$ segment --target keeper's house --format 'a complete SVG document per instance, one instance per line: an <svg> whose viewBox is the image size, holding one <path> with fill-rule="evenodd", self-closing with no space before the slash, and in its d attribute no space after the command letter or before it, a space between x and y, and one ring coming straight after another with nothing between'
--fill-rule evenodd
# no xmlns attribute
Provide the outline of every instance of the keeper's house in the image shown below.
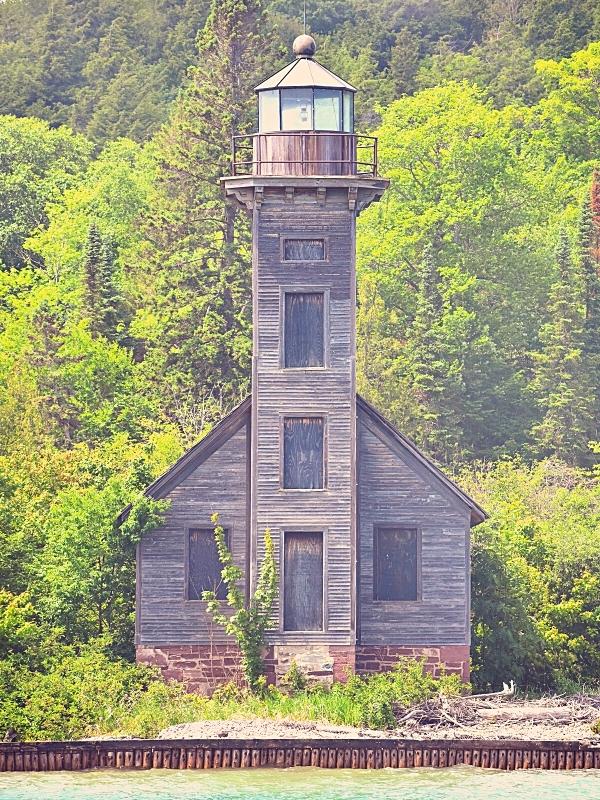
<svg viewBox="0 0 600 800"><path fill-rule="evenodd" d="M354 134L354 88L314 61L315 41L304 35L294 42L296 60L258 86L259 133L235 145L232 175L221 180L227 196L251 214L253 230L253 365L252 394L147 490L150 496L172 501L163 525L142 539L138 551L136 638L138 661L159 665L164 674L203 691L236 675L238 660L235 644L211 621L201 597L204 590L220 586L220 569L210 519L218 511L235 561L244 569L248 594L255 582L265 528L271 529L277 554L280 591L270 633L268 659L272 679L286 671L292 658L310 675L343 680L348 667L364 673L388 668L402 655L425 656L433 671L441 666L469 677L469 529L486 518L483 510L438 469L373 407L355 393L355 220L360 211L381 197L389 182L377 176L376 140Z"/></svg>

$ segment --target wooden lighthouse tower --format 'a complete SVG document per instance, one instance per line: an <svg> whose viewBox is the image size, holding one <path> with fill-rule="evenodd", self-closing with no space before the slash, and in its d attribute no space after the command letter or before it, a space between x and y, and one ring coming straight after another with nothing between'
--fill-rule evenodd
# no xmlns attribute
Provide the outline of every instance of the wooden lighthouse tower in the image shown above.
<svg viewBox="0 0 600 800"><path fill-rule="evenodd" d="M281 547L280 642L300 645L307 642L349 645L355 642L357 614L355 584L356 542L355 228L358 212L383 194L388 182L378 177L374 140L354 135L354 88L314 61L315 43L310 36L301 36L294 42L295 61L257 87L260 131L253 139L253 164L246 164L237 146L233 176L223 180L227 195L244 204L252 214L254 323L252 392L252 482L251 493L252 565L260 556L260 532L269 527Z"/></svg>
<svg viewBox="0 0 600 800"><path fill-rule="evenodd" d="M426 655L433 668L442 663L466 676L469 656L469 529L484 518L484 512L357 394L355 382L355 232L358 213L383 195L389 182L378 176L376 139L354 133L354 88L314 60L315 41L305 34L294 42L295 60L257 87L259 123L256 135L234 138L232 174L221 179L227 197L247 210L252 219L253 333L252 395L148 490L149 495L172 499L164 526L143 539L138 554L137 658L160 665L165 673L204 690L227 678L237 662L235 647L222 632L211 629L201 592L218 584L220 573L209 516L219 511L235 561L245 570L248 592L255 582L264 529L270 528L276 548L280 581L278 604L269 636L272 679L285 672L293 658L307 673L322 678L343 678L347 667L367 671L390 667L400 655Z"/></svg>

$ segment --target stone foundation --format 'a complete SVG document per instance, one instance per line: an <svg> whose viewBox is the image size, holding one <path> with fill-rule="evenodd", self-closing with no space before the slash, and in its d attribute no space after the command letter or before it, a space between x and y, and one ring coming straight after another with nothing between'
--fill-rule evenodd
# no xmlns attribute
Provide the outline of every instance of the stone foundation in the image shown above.
<svg viewBox="0 0 600 800"><path fill-rule="evenodd" d="M401 657L426 658L426 668L437 677L443 669L447 674L459 674L465 682L469 680L469 646L463 645L420 647L387 645L383 646L360 645L356 646L318 645L302 646L272 645L264 652L268 683L279 683L294 660L308 679L330 684L334 681L345 681L349 673L366 674L390 670ZM231 682L242 686L243 678L241 670L239 649L233 644L221 645L167 645L156 647L138 646L136 650L136 661L160 668L164 680L176 680L185 683L189 690L203 694L209 694L220 685Z"/></svg>
<svg viewBox="0 0 600 800"><path fill-rule="evenodd" d="M421 646L376 645L357 645L356 650L356 673L365 674L391 670L400 658L406 658L425 659L426 669L438 678L443 671L447 674L459 674L464 682L468 682L470 675L470 649L468 645L446 645L425 647Z"/></svg>
<svg viewBox="0 0 600 800"><path fill-rule="evenodd" d="M183 682L189 690L203 694L209 694L220 685L231 682L242 686L243 678L240 666L240 652L236 645L165 645L157 647L136 646L136 662L158 667L164 680L175 680Z"/></svg>

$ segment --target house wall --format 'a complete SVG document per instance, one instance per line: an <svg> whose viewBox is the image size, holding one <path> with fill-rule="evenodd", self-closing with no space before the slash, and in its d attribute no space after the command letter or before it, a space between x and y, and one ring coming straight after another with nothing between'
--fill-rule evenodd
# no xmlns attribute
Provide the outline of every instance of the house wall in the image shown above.
<svg viewBox="0 0 600 800"><path fill-rule="evenodd" d="M288 194L285 178L278 187L270 186L262 202L253 212L254 342L252 413L253 421L254 482L252 495L254 574L263 552L262 533L270 528L279 561L285 531L324 531L325 575L325 626L323 631L283 632L282 606L278 602L273 621L277 633L268 637L270 642L305 645L312 643L348 644L354 642L355 464L355 384L354 365L355 343L355 212L349 208L348 189L330 189L321 197L317 185ZM282 328L283 292L287 289L310 291L324 290L328 295L325 368L284 369L282 357ZM283 490L281 483L282 455L282 417L291 414L325 417L325 461L326 487L322 490ZM327 261L291 262L282 261L282 237L325 238ZM279 597L285 596L282 585Z"/></svg>
<svg viewBox="0 0 600 800"><path fill-rule="evenodd" d="M468 509L456 500L450 491L367 415L361 410L358 425L359 459L359 492L358 503L359 537L358 645L367 647L364 658L357 658L361 665L375 662L378 651L369 651L368 646L387 645L414 648L438 648L445 645L466 645L468 658L469 630L469 540L470 522ZM377 601L373 599L373 531L377 525L398 525L418 528L421 539L420 568L420 593L417 601ZM425 656L440 659L439 653L424 652Z"/></svg>
<svg viewBox="0 0 600 800"><path fill-rule="evenodd" d="M202 643L225 643L229 641L220 627L212 625L203 601L190 601L186 599L186 563L187 529L191 527L211 527L211 515L218 511L222 525L230 530L232 552L236 563L246 571L247 564L248 520L248 461L249 425L247 420L238 430L165 497L172 502L161 527L144 536L138 548L138 590L136 643L141 646L184 645Z"/></svg>

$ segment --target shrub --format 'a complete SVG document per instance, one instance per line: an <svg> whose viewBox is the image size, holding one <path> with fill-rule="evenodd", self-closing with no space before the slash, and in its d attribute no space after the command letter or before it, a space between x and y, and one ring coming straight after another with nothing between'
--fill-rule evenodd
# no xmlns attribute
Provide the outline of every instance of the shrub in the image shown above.
<svg viewBox="0 0 600 800"><path fill-rule="evenodd" d="M218 522L219 518L218 514L214 514L211 518L215 526L214 533L218 553L223 568L221 574L227 589L227 604L232 613L224 613L220 601L214 591L204 591L202 597L215 623L223 627L227 634L235 638L241 653L241 666L249 689L254 692L263 691L266 685L264 673L263 653L265 642L265 633L271 622L271 616L278 589L278 582L273 543L269 529L264 532L264 555L259 567L256 587L248 603L241 587L244 576L243 570L234 564L233 556L226 543L224 529Z"/></svg>
<svg viewBox="0 0 600 800"><path fill-rule="evenodd" d="M446 675L436 678L425 670L424 660L401 659L392 671L362 678L355 675L351 676L346 684L336 684L332 691L350 698L358 711L360 724L373 728L391 728L395 726L397 712L405 709L438 695L454 696L459 694L463 686L458 675Z"/></svg>
<svg viewBox="0 0 600 800"><path fill-rule="evenodd" d="M104 653L102 641L77 649L70 647L59 648L51 665L41 673L18 668L9 660L0 663L0 738L8 733L12 737L23 739L71 739L116 728L123 711L134 695L147 690L151 682L156 679L155 673L147 667L133 665L120 660L112 660Z"/></svg>
<svg viewBox="0 0 600 800"><path fill-rule="evenodd" d="M207 698L188 693L183 685L174 682L164 683L158 680L150 683L147 689L137 693L128 707L121 709L116 732L143 738L153 738L163 729L172 725L193 721L202 718L204 709L209 701Z"/></svg>

